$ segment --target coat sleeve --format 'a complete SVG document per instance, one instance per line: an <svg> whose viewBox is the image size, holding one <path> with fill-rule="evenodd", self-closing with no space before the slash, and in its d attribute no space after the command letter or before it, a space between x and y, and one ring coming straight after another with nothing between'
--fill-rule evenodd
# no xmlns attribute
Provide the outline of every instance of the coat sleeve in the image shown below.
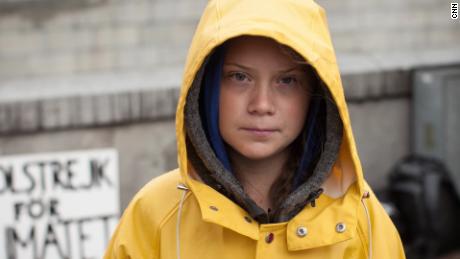
<svg viewBox="0 0 460 259"><path fill-rule="evenodd" d="M104 259L125 259L150 258L154 259L159 258L158 237L158 229L150 216L149 209L150 208L142 206L142 199L137 197L129 205L122 216L105 252Z"/></svg>
<svg viewBox="0 0 460 259"><path fill-rule="evenodd" d="M390 218L372 191L369 198L363 200L363 206L361 206L360 229L361 235L365 241L364 243L366 247L365 250L372 253L372 258L387 259L405 259L404 247L403 246L398 232ZM371 229L370 233L368 226L370 222ZM370 191L370 188L366 182L366 186ZM371 245L371 252L369 249L369 245ZM367 208L368 214L367 216L366 210Z"/></svg>

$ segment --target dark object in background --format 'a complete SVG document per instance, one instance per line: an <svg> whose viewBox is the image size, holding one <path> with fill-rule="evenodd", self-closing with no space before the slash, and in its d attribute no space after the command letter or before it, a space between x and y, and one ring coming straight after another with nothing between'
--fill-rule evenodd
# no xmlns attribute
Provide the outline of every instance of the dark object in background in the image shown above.
<svg viewBox="0 0 460 259"><path fill-rule="evenodd" d="M398 162L390 174L388 197L396 209L392 216L396 226L399 231L405 247L406 253L408 259L429 259L456 249L460 249L460 201L455 191L453 184L445 167L440 161L429 158L417 156L409 156Z"/></svg>

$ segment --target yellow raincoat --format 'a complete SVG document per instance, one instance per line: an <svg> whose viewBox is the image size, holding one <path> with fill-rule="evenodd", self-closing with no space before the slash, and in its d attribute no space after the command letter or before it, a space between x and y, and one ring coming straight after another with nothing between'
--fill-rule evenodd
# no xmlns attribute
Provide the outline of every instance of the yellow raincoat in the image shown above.
<svg viewBox="0 0 460 259"><path fill-rule="evenodd" d="M188 258L206 259L229 258L241 259L258 258L360 258L396 259L405 257L399 236L393 224L363 178L362 168L358 157L338 68L323 9L311 0L211 0L204 12L192 42L186 64L176 118L179 168L152 180L134 198L124 213L105 254L105 258L159 258L163 259ZM230 39L242 35L249 35L269 37L297 51L314 68L334 99L343 124L343 135L337 159L332 168L331 173L322 185L324 192L316 201L316 207L307 206L286 223L260 224L249 217L248 213L234 202L198 179L188 159L185 134L184 111L188 93L198 72L213 49Z"/></svg>

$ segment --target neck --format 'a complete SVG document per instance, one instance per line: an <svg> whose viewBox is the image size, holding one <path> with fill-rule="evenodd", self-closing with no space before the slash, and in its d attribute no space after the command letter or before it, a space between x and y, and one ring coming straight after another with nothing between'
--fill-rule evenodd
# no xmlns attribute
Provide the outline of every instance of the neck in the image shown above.
<svg viewBox="0 0 460 259"><path fill-rule="evenodd" d="M283 171L284 165L288 157L288 152L282 152L268 158L256 160L251 160L232 150L230 153L230 159L232 164L232 168L236 176L242 185L246 193L262 208L266 211L270 208L272 208L272 202L270 199L270 190L274 182L276 181Z"/></svg>

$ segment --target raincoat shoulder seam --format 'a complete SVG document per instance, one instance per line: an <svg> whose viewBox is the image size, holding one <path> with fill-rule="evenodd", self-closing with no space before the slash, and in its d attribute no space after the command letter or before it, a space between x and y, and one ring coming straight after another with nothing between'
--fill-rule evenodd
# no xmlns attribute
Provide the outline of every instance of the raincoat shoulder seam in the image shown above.
<svg viewBox="0 0 460 259"><path fill-rule="evenodd" d="M182 177L180 174L178 168L167 172L153 179L147 184L143 188L137 195L136 201L144 210L151 211L155 211L153 214L145 215L151 218L153 224L152 229L155 233L153 235L153 239L151 243L156 253L160 253L161 231L165 224L177 210L180 199L180 194L175 200L171 195L174 191L181 192L175 187L181 181ZM156 196L159 194L166 194L167 196L172 198L170 205L166 207L156 203L152 203L150 197Z"/></svg>
<svg viewBox="0 0 460 259"><path fill-rule="evenodd" d="M176 185L180 182L181 176L178 171L178 169L176 169L163 174L151 180L138 194L137 200L142 203L146 206L159 211L161 211L165 207L145 204L145 202L148 202L149 198L156 195L155 193L168 193L170 194L175 191L179 192L180 190L176 189ZM158 227L160 227L165 218L167 218L171 211L177 210L180 199L180 195L178 195L177 199L173 199L170 208L162 213L158 213L157 216ZM165 179L169 177L171 179Z"/></svg>
<svg viewBox="0 0 460 259"><path fill-rule="evenodd" d="M158 226L159 230L175 215L178 210L179 205L180 201L177 201L175 205L173 206L169 212L165 214L165 215L160 221ZM184 204L186 203L191 194L188 192L185 197L184 200Z"/></svg>

